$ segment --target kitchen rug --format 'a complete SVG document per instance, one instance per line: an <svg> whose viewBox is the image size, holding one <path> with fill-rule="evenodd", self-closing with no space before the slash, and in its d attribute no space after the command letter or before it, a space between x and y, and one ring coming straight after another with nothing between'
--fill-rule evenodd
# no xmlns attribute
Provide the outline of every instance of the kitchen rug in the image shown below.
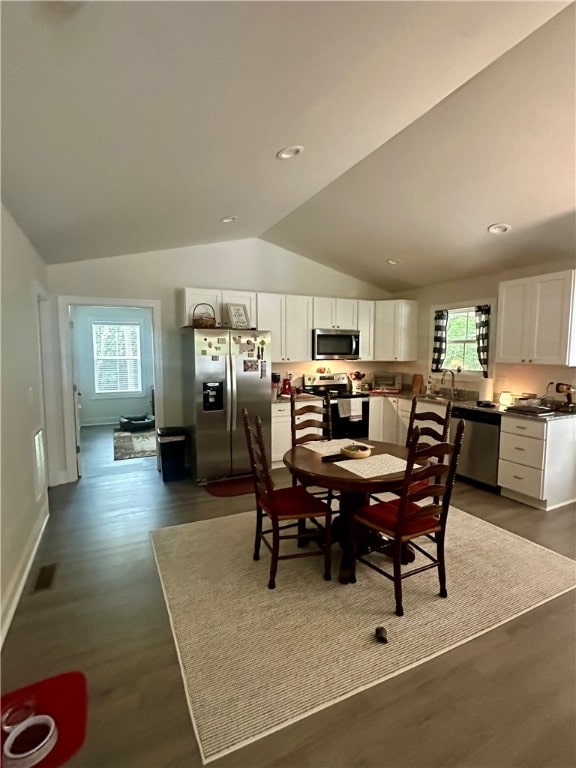
<svg viewBox="0 0 576 768"><path fill-rule="evenodd" d="M114 455L114 461L136 458L142 458L156 455L156 433L154 429L147 431L139 432L113 431Z"/></svg>
<svg viewBox="0 0 576 768"><path fill-rule="evenodd" d="M152 531L151 538L178 653L189 709L204 764L452 649L568 591L576 586L576 570L574 561L452 507L448 522L446 547L448 599L439 598L437 571L425 571L403 582L405 616L395 617L392 582L359 563L356 584L341 585L335 577L338 557L335 547L333 581L323 581L321 558L280 561L275 591L267 589L269 554L264 547L257 563L251 558L256 513L246 513ZM384 645L374 640L374 628L384 624L390 641Z"/></svg>
<svg viewBox="0 0 576 768"><path fill-rule="evenodd" d="M219 481L209 482L204 487L207 492L212 495L218 497L227 497L236 496L254 493L254 483L252 477L247 477L231 478Z"/></svg>

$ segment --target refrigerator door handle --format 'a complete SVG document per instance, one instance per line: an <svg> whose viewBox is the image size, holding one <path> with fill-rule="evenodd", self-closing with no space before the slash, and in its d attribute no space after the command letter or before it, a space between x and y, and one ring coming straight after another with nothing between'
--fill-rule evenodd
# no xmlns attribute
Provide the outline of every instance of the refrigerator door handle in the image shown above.
<svg viewBox="0 0 576 768"><path fill-rule="evenodd" d="M229 355L229 360L231 401L231 410L229 431L233 432L236 431L237 425L237 391L236 370L235 363L237 358L233 355Z"/></svg>
<svg viewBox="0 0 576 768"><path fill-rule="evenodd" d="M230 432L232 428L232 408L233 394L232 379L231 358L229 354L226 359L225 371L226 383L226 431Z"/></svg>

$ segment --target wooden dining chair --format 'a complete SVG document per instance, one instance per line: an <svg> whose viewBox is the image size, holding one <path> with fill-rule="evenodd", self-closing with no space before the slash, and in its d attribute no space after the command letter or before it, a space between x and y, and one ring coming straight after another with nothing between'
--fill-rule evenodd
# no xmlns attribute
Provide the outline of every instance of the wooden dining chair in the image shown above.
<svg viewBox="0 0 576 768"><path fill-rule="evenodd" d="M270 464L265 445L261 420L258 415L253 422L249 416L247 410L243 409L242 414L252 473L256 503L256 530L254 548L254 560L260 560L260 546L262 541L271 553L271 561L268 588L274 589L279 560L320 555L324 555L324 580L331 580L331 510L327 504L311 494L301 485L276 489L271 477ZM321 546L304 552L291 552L280 555L280 542L287 540L314 540L318 543L319 537ZM299 522L310 520L314 527L308 529L299 527ZM271 527L265 529L264 524L265 517L269 520ZM284 532L295 529L293 533Z"/></svg>
<svg viewBox="0 0 576 768"><path fill-rule="evenodd" d="M419 404L423 402L414 395L412 402L405 445L409 447L415 427L419 428L419 433L420 447L425 447L431 445L448 442L449 438L450 424L452 409L452 403L450 400L446 405L446 409L443 416L435 412L428 410L418 410ZM423 488L429 485L430 481L428 478L420 482L419 487ZM376 494L372 494L370 498L377 502L383 500ZM422 407L426 408L425 402Z"/></svg>
<svg viewBox="0 0 576 768"><path fill-rule="evenodd" d="M332 440L332 432L331 397L328 391L321 401L306 401L296 402L296 395L292 392L290 402L292 448L310 442ZM335 494L332 490L315 490L310 492L318 498L324 498L330 507ZM296 486L299 482L293 474L292 479L292 485Z"/></svg>
<svg viewBox="0 0 576 768"><path fill-rule="evenodd" d="M441 597L447 597L444 542L451 495L464 432L464 423L461 419L458 424L453 444L446 442L421 447L419 427L413 429L402 487L397 499L364 506L352 516L352 529L353 569L356 559L393 581L397 616L403 616L402 582L405 578L432 568L438 568ZM393 567L392 575L376 562L377 557L382 564L382 554L374 550L366 554L356 555L357 526L361 526L384 537L388 542L387 556L392 557ZM408 544L431 562L402 571L403 551ZM435 544L435 554L424 547L428 540Z"/></svg>

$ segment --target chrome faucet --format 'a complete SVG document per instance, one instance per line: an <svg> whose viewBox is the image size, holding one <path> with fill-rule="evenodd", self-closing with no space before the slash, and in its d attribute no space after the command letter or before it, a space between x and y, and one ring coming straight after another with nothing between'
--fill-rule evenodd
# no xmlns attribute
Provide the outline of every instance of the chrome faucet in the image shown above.
<svg viewBox="0 0 576 768"><path fill-rule="evenodd" d="M445 374L448 372L451 376L450 399L453 400L455 393L455 375L453 370L447 369L442 370L442 375L440 383L444 385L445 379Z"/></svg>

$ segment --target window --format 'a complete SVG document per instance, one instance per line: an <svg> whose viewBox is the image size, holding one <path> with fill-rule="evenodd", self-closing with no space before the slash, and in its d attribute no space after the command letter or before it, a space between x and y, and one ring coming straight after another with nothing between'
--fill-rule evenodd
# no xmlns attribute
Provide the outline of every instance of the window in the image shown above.
<svg viewBox="0 0 576 768"><path fill-rule="evenodd" d="M92 323L95 394L142 393L141 359L140 348L140 326L136 324L122 324Z"/></svg>
<svg viewBox="0 0 576 768"><path fill-rule="evenodd" d="M448 310L447 334L446 339L446 351L443 368L456 370L459 366L462 370L482 372L482 368L477 354L476 320L474 307L468 307Z"/></svg>

